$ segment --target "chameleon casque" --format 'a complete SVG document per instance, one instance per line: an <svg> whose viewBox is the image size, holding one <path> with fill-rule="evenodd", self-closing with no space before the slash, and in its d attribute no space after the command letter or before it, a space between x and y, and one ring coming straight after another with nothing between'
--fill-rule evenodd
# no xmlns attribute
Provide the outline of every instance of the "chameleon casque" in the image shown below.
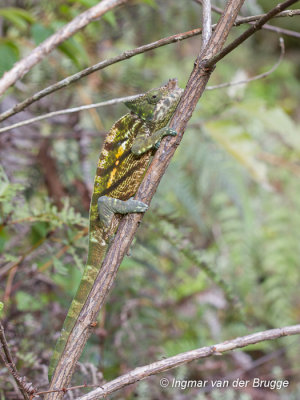
<svg viewBox="0 0 300 400"><path fill-rule="evenodd" d="M94 188L91 201L89 219L89 244L87 261L80 285L72 302L63 326L61 335L57 342L49 367L49 378L50 380L58 362L64 350L70 334L75 324L77 318L88 297L90 291L100 269L110 242L117 228L120 218L111 218L115 215L140 212L145 212L148 207L145 203L131 199L136 193L141 182L153 153L153 149L158 148L162 138L167 135L176 136L176 131L166 127L177 106L183 91L177 85L177 79L170 79L167 84L157 89L153 89L132 101L124 103L132 111L119 119L113 126L105 139L99 159L94 184Z"/></svg>

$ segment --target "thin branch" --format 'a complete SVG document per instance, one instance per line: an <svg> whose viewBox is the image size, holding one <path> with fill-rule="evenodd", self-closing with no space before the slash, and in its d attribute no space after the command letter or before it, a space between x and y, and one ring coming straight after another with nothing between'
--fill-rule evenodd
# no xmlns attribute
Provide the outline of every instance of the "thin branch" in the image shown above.
<svg viewBox="0 0 300 400"><path fill-rule="evenodd" d="M153 375L164 372L184 364L203 358L210 357L216 355L220 355L226 352L241 348L268 340L272 340L287 336L296 335L300 334L300 325L295 325L282 328L268 330L240 337L217 344L182 353L172 357L158 361L142 367L139 367L107 383L85 395L81 396L78 400L94 400L103 398L129 385L137 382ZM167 385L167 386L172 385L170 381Z"/></svg>
<svg viewBox="0 0 300 400"><path fill-rule="evenodd" d="M298 32L282 28L267 24L266 24L261 28L263 29L273 31L277 33L283 34L294 37L299 38L300 38L300 33ZM235 22L234 26L239 26L242 19L243 23L252 23L257 20L257 16L259 18L263 16L263 14L262 14L255 16L243 17L239 16L236 23ZM286 10L279 14L274 17L275 18L286 16L291 16L298 15L300 14L300 10ZM223 9L219 7L212 5L211 8L215 13L221 14L223 13ZM203 1L204 0L194 0L195 3L202 5ZM293 12L296 11L296 13ZM291 15L289 14L292 13Z"/></svg>
<svg viewBox="0 0 300 400"><path fill-rule="evenodd" d="M59 115L68 114L90 109L95 108L122 103L126 101L134 100L135 99L142 95L138 93L138 95L122 97L103 102L80 106L72 108L59 110L48 113L32 118L7 126L0 128L0 133L2 133L12 129L18 128L22 126L30 124Z"/></svg>
<svg viewBox="0 0 300 400"><path fill-rule="evenodd" d="M227 46L216 55L210 58L206 63L206 67L210 68L232 51L251 36L257 31L260 30L265 23L286 8L299 1L300 0L287 0L279 4L278 4L273 8L266 14L265 14L253 25L236 39Z"/></svg>
<svg viewBox="0 0 300 400"><path fill-rule="evenodd" d="M211 36L212 31L211 14L211 1L209 0L203 0L202 5L202 39L201 50L203 51L208 43Z"/></svg>
<svg viewBox="0 0 300 400"><path fill-rule="evenodd" d="M248 83L257 80L265 78L274 72L279 66L283 59L285 52L284 40L280 36L279 42L281 51L280 56L276 63L274 64L270 70L250 78L234 82L235 81L212 86L208 86L207 85L206 90L212 90L229 87ZM1 133L1 128L0 131Z"/></svg>
<svg viewBox="0 0 300 400"><path fill-rule="evenodd" d="M34 49L28 56L16 63L12 69L6 72L0 80L0 96L12 85L19 79L23 77L31 68L42 60L48 54L61 43L73 35L91 22L97 19L110 10L126 2L128 0L103 0L93 7L92 7L76 17L69 23L64 26Z"/></svg>
<svg viewBox="0 0 300 400"><path fill-rule="evenodd" d="M138 95L116 98L108 101L90 104L76 107L68 109L59 110L44 114L40 116L21 121L17 123L0 128L0 133L1 133L30 124L59 115L64 115L68 114L82 111L94 108L97 108L120 103L138 98L142 94L138 94ZM285 51L284 40L280 37L279 42L281 51L280 56L278 60L269 71L262 73L250 78L238 81L228 82L212 86L207 86L205 90L214 90L248 83L257 80L262 79L272 74L279 66L284 57Z"/></svg>
<svg viewBox="0 0 300 400"><path fill-rule="evenodd" d="M223 13L223 9L220 8L216 6L212 5L211 6L211 10L214 10L212 11L219 13L217 14L221 14ZM202 6L203 6L203 4L204 0L193 0L193 1Z"/></svg>
<svg viewBox="0 0 300 400"><path fill-rule="evenodd" d="M81 385L74 386L67 388L59 389L49 390L37 392L32 395L30 400L31 400L35 397L38 397L45 394L49 394L59 392L67 393L69 391L76 390L84 388L100 387L97 385L92 384L92 385L87 384L83 384Z"/></svg>
<svg viewBox="0 0 300 400"><path fill-rule="evenodd" d="M12 358L6 338L4 328L1 322L0 323L0 340L2 349L0 351L0 356L2 359L4 363L13 377L15 381L25 400L29 400L28 387L28 385L26 389L26 384L23 379L19 376L18 372ZM3 353L2 351L3 348Z"/></svg>
<svg viewBox="0 0 300 400"><path fill-rule="evenodd" d="M168 44L173 43L201 34L203 28L199 28L183 33L179 33L139 47L131 50L128 50L115 57L102 61L79 72L67 77L60 81L36 93L32 96L17 104L10 109L0 114L0 122L21 111L33 103L42 98L60 89L68 86L71 84L92 73L124 60L129 59L137 55L154 49Z"/></svg>
<svg viewBox="0 0 300 400"><path fill-rule="evenodd" d="M199 28L189 31L173 35L148 44L139 47L131 50L128 50L116 57L102 61L77 73L67 77L60 81L36 93L32 96L17 104L13 107L0 114L0 122L5 120L11 116L23 110L30 105L42 98L62 88L69 86L69 85L94 72L105 68L111 65L130 58L134 56L169 44L178 42L192 37L201 34L203 28ZM296 15L300 15L300 10L289 10L278 14L276 17L291 17ZM242 18L235 22L234 26L238 26L244 23L249 22L249 18L256 20L267 14L262 15ZM217 25L213 25L212 29L214 30Z"/></svg>
<svg viewBox="0 0 300 400"><path fill-rule="evenodd" d="M108 101L86 105L75 107L73 108L54 111L40 116L29 119L1 128L0 129L0 133L1 133L23 126L56 116L66 114L78 112L89 109L101 107L121 103L138 98L142 94L138 94L138 95L116 98ZM272 67L271 69L265 72L250 78L234 82L228 82L212 86L207 86L205 90L212 90L234 86L248 83L257 80L265 78L273 73L279 66L283 59L285 53L285 49L284 42L283 38L279 38L279 42L281 51L280 56L276 63Z"/></svg>

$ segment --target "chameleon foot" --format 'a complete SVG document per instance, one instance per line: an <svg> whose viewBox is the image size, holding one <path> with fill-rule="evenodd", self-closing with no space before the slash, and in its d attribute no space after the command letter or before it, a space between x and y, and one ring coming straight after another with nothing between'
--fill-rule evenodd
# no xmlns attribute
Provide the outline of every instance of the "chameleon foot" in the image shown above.
<svg viewBox="0 0 300 400"><path fill-rule="evenodd" d="M171 128L165 128L165 132L164 136L170 135L171 136L177 136L178 132L177 134L177 131Z"/></svg>
<svg viewBox="0 0 300 400"><path fill-rule="evenodd" d="M105 227L109 227L110 225L113 214L118 213L123 214L144 212L148 209L148 205L140 201L131 198L126 201L124 201L106 196L101 196L98 200L98 206L99 218L101 222Z"/></svg>

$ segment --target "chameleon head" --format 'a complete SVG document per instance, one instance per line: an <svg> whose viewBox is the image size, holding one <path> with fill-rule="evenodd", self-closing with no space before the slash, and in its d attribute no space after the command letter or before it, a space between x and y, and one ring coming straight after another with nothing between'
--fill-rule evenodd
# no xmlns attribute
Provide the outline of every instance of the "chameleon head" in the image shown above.
<svg viewBox="0 0 300 400"><path fill-rule="evenodd" d="M183 91L177 84L177 79L170 79L167 84L162 86L159 88L150 90L146 93L133 101L129 101L124 103L130 110L139 116L143 120L155 123L167 123L170 118L175 110L177 106Z"/></svg>

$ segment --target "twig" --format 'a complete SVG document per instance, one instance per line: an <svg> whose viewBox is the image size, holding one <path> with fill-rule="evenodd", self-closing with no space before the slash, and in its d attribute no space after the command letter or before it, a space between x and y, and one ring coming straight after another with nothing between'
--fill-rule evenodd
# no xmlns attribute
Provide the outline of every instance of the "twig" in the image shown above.
<svg viewBox="0 0 300 400"><path fill-rule="evenodd" d="M106 106L125 102L126 101L134 100L140 96L140 94L138 95L130 96L118 98L103 102L80 106L68 109L64 109L56 111L51 112L37 117L32 118L1 128L0 129L0 133L6 132L6 131L37 122L46 119L56 116L66 114L78 112L94 108Z"/></svg>
<svg viewBox="0 0 300 400"><path fill-rule="evenodd" d="M77 73L67 77L60 81L36 93L32 96L17 104L13 107L0 114L0 122L5 120L11 116L23 110L30 105L42 98L73 83L94 72L105 68L111 65L130 58L134 56L169 44L178 42L192 37L201 34L203 28L199 28L190 31L173 35L148 44L139 47L131 50L128 50L118 56L105 60L83 70ZM290 10L277 14L278 17L291 17L296 15L300 15L300 10ZM244 23L248 23L250 18L257 20L263 16L261 15L257 16L241 18L236 22L234 26L238 26ZM212 29L216 29L216 25L213 25Z"/></svg>
<svg viewBox="0 0 300 400"><path fill-rule="evenodd" d="M202 3L202 39L201 50L203 51L208 43L211 36L212 31L211 16L211 1L209 0L203 0Z"/></svg>
<svg viewBox="0 0 300 400"><path fill-rule="evenodd" d="M52 378L50 389L66 387L69 383L77 361L81 354L95 321L96 317L110 290L121 262L127 253L141 218L137 213L125 216L121 221L113 242L108 251L87 299L77 319L60 358ZM174 139L163 141L147 171L143 181L135 198L149 204L177 146L182 138L184 130L193 112L200 97L204 91L212 70L204 68L201 60L198 56L194 65L194 69L170 126L179 133ZM224 14L220 19L205 51L203 56L207 56L207 53L214 55L218 53L223 46L244 0L229 0ZM61 399L61 392L47 396L47 400L56 400Z"/></svg>
<svg viewBox="0 0 300 400"><path fill-rule="evenodd" d="M138 95L116 98L108 101L86 105L76 107L68 109L59 110L26 120L10 125L0 129L0 133L1 133L23 126L56 116L66 114L78 112L93 108L96 108L121 103L138 98L142 94L138 94ZM285 53L285 49L284 42L283 38L279 38L279 42L281 50L280 56L277 62L273 66L270 70L263 73L247 79L234 82L228 82L212 86L207 86L205 90L212 90L234 86L251 82L257 80L262 79L270 75L277 69L281 62L283 58ZM7 224L17 223L16 221Z"/></svg>
<svg viewBox="0 0 300 400"><path fill-rule="evenodd" d="M60 81L36 93L32 96L17 104L10 109L0 114L0 122L21 111L33 103L42 98L62 88L66 87L75 82L92 73L124 60L129 59L134 56L154 49L168 44L173 43L198 35L202 32L202 28L198 28L184 33L179 33L139 47L131 50L128 50L115 57L102 61L79 72L67 77Z"/></svg>
<svg viewBox="0 0 300 400"><path fill-rule="evenodd" d="M0 354L0 356L14 379L23 396L25 400L29 400L28 389L28 384L24 382L24 378L23 380L19 375L15 365L12 358L7 341L5 335L4 328L0 320L0 341L2 346L1 346L3 350L3 353L1 349ZM27 388L24 386L27 385Z"/></svg>
<svg viewBox="0 0 300 400"><path fill-rule="evenodd" d="M69 38L81 29L91 22L97 19L110 10L126 2L128 0L103 0L93 7L92 7L76 17L69 23L55 33L34 49L28 56L17 62L11 70L5 73L3 77L0 80L0 96L12 85L19 79L23 77L32 67L38 63L57 46L64 41Z"/></svg>
<svg viewBox="0 0 300 400"><path fill-rule="evenodd" d="M300 38L300 33L295 31L290 30L267 24L266 24L261 28L263 29L272 31L290 36L298 38ZM235 26L239 26L242 19L242 24L247 23L252 23L258 19L256 17L260 18L264 15L262 14L254 16L244 17L239 16L237 20L234 25ZM300 10L286 10L279 14L274 17L275 18L286 16L291 16L298 15L300 14ZM212 5L211 8L215 13L221 14L223 13L223 9L219 7ZM195 0L193 1L199 4L202 5L203 1L204 0ZM296 13L293 12L296 11ZM289 14L292 13L291 15Z"/></svg>
<svg viewBox="0 0 300 400"><path fill-rule="evenodd" d="M264 24L269 20L286 8L297 2L299 0L286 0L276 6L272 9L266 14L265 14L253 25L236 39L227 46L216 55L208 60L206 67L210 68L241 44L251 36L257 31L261 29Z"/></svg>
<svg viewBox="0 0 300 400"><path fill-rule="evenodd" d="M208 86L206 88L206 90L212 90L229 87L248 83L257 80L262 79L268 76L274 72L278 67L283 59L285 52L284 40L280 36L279 41L281 51L280 56L276 63L274 64L270 70L263 73L250 78L234 82L230 82L219 84L220 85Z"/></svg>
<svg viewBox="0 0 300 400"><path fill-rule="evenodd" d="M212 5L211 6L211 10L212 10L220 14L224 13L223 12L223 9L220 8L216 6ZM195 0L193 1L201 5L202 7L203 5L204 0Z"/></svg>
<svg viewBox="0 0 300 400"><path fill-rule="evenodd" d="M300 325L295 325L282 328L268 330L240 337L217 344L182 353L172 357L158 361L142 367L139 367L107 383L85 395L81 396L78 400L94 400L103 398L131 384L135 383L152 375L155 375L169 370L192 361L216 355L220 355L226 352L241 348L264 341L277 339L286 336L296 335L300 334Z"/></svg>
<svg viewBox="0 0 300 400"><path fill-rule="evenodd" d="M76 390L84 388L98 387L98 385L93 384L89 385L87 384L84 384L80 385L74 386L67 388L60 389L56 389L50 390L37 392L32 395L30 400L34 398L35 397L46 394L56 393L59 392L63 392L64 394L69 391Z"/></svg>

